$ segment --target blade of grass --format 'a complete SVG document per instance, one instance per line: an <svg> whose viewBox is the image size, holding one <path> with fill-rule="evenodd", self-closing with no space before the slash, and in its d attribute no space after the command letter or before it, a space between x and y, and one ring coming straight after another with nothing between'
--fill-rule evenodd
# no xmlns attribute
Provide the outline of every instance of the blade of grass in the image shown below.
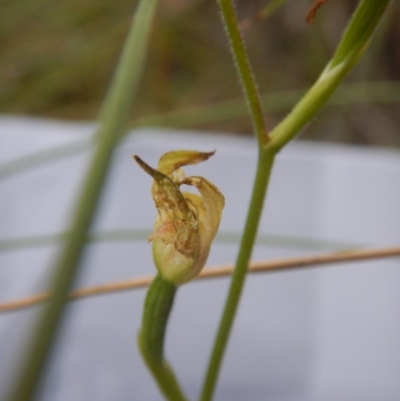
<svg viewBox="0 0 400 401"><path fill-rule="evenodd" d="M346 242L344 241L326 240L289 236L271 235L259 233L257 236L255 243L260 246L267 246L286 247L302 249L347 250L345 249L360 247L365 245ZM8 239L0 241L0 253L56 245L68 237L67 232L49 235L45 235ZM147 241L148 236L153 232L150 230L140 229L134 230L117 230L94 233L87 236L86 243L134 241ZM213 242L220 243L239 244L241 237L240 233L230 232L219 232Z"/></svg>
<svg viewBox="0 0 400 401"><path fill-rule="evenodd" d="M93 139L90 140L78 141L71 144L57 146L53 148L35 152L21 157L7 163L0 165L0 179L3 179L25 171L38 166L54 161L58 161L64 158L75 155L88 149L93 143Z"/></svg>
<svg viewBox="0 0 400 401"><path fill-rule="evenodd" d="M113 152L128 122L131 105L138 86L146 54L151 25L157 0L142 0L139 4L114 77L104 102L100 118L100 125L97 137L97 147L94 155L80 196L69 232L71 233L57 262L54 279L51 290L52 295L49 303L41 315L32 339L22 370L8 399L12 401L25 401L32 400L35 394L47 360L61 322L63 307L68 295L69 290L79 270L87 235L94 217L110 164Z"/></svg>

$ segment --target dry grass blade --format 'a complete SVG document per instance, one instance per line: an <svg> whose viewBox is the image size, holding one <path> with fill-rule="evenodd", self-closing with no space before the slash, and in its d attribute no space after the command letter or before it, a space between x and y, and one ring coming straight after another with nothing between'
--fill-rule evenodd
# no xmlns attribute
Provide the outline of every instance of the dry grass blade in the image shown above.
<svg viewBox="0 0 400 401"><path fill-rule="evenodd" d="M309 10L307 14L306 19L307 23L311 24L314 20L315 17L318 10L322 5L328 1L329 0L315 0L313 4Z"/></svg>
<svg viewBox="0 0 400 401"><path fill-rule="evenodd" d="M368 250L359 250L338 252L320 255L309 256L298 258L283 259L268 261L252 262L249 266L249 273L257 273L277 271L327 265L339 263L352 262L364 260L370 260L400 256L400 247L393 247ZM153 279L152 275L123 281L85 288L72 292L69 297L71 301L88 297L147 287ZM0 313L16 311L31 307L47 300L49 296L47 292L22 299L6 303L0 304ZM228 276L232 273L233 269L232 265L224 265L206 269L198 276L198 280Z"/></svg>

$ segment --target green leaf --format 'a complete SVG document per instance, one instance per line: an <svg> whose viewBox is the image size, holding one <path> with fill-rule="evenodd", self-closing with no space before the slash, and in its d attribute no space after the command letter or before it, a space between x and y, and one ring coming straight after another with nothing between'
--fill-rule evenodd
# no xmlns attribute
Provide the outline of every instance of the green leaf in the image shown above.
<svg viewBox="0 0 400 401"><path fill-rule="evenodd" d="M355 64L356 63L368 46L371 37L374 31L390 2L390 0L362 0L354 13L350 22L344 33L339 45L332 59L331 66L332 68L345 61L353 59Z"/></svg>

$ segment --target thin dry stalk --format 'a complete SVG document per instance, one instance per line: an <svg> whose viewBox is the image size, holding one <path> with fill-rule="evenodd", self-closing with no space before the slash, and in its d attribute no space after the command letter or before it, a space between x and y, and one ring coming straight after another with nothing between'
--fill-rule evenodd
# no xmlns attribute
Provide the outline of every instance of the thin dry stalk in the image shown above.
<svg viewBox="0 0 400 401"><path fill-rule="evenodd" d="M249 266L249 273L257 273L279 271L328 265L333 264L353 262L364 260L372 260L400 256L400 247L394 247L369 250L359 250L338 252L320 255L283 259L268 261L252 262ZM80 289L72 292L69 296L70 301L98 295L101 295L147 287L153 279L152 275L128 280ZM49 293L41 293L33 296L6 303L0 304L0 313L16 311L31 307L46 301L49 297ZM201 273L197 280L223 277L232 274L233 266L229 265L223 265L206 269Z"/></svg>

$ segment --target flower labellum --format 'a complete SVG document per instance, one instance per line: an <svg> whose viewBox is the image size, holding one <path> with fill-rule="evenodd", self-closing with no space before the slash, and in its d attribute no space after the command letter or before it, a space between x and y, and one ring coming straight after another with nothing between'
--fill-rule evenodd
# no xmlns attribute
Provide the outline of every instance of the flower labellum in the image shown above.
<svg viewBox="0 0 400 401"><path fill-rule="evenodd" d="M186 177L183 171L180 167L201 162L212 156L216 152L201 152L190 150L181 150L165 153L159 160L157 170L150 167L137 156L133 156L137 163L149 174L153 177L152 196L158 211L153 234L149 236L149 241L153 241L153 257L159 273L166 279L176 285L184 284L197 276L205 264L214 238L218 229L224 204L224 197L217 187L203 177L196 176ZM184 184L196 187L200 195L181 191L180 186Z"/></svg>

